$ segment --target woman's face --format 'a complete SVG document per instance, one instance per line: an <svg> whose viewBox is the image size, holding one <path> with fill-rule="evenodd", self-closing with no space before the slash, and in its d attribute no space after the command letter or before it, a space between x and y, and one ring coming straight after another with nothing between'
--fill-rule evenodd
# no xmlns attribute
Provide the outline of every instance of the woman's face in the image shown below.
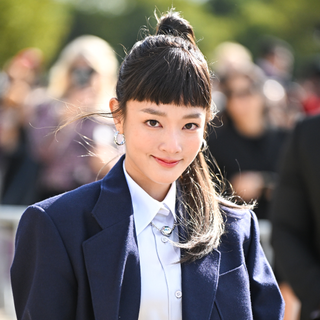
<svg viewBox="0 0 320 320"><path fill-rule="evenodd" d="M239 76L230 79L227 84L228 85L229 95L227 103L227 111L233 120L236 121L241 118L250 116L254 114L258 116L262 116L264 108L264 100L261 94L252 88L252 85L249 80L245 77Z"/></svg>
<svg viewBox="0 0 320 320"><path fill-rule="evenodd" d="M170 104L157 104L145 101L141 102L131 100L127 102L125 119L116 123L117 129L120 133L124 133L126 142L126 151L125 166L128 173L149 195L160 201L164 198L172 182L176 180L185 170L195 158L201 147L206 119L206 111L201 107L194 107L178 106ZM117 99L112 99L110 103L111 111L117 104Z"/></svg>
<svg viewBox="0 0 320 320"><path fill-rule="evenodd" d="M80 104L85 107L94 107L97 102L101 89L101 75L96 71L92 67L87 60L80 56L81 57L76 58L71 67L69 71L69 88L67 93L69 105L73 103L76 105Z"/></svg>

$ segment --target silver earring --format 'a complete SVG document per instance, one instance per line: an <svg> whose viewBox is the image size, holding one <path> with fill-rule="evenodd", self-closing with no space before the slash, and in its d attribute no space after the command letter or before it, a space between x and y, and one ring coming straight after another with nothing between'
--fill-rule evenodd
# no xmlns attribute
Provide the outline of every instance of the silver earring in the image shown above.
<svg viewBox="0 0 320 320"><path fill-rule="evenodd" d="M205 139L203 137L202 144L200 150L202 152L206 150L207 148L207 143Z"/></svg>
<svg viewBox="0 0 320 320"><path fill-rule="evenodd" d="M116 145L121 146L125 144L125 137L123 133L122 135L122 141L118 142L120 141L118 141L119 131L116 131L114 137L114 141Z"/></svg>

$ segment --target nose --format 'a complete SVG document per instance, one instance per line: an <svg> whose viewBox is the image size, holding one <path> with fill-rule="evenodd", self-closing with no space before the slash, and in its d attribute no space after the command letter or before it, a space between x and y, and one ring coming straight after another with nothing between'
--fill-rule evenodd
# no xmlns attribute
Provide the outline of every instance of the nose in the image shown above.
<svg viewBox="0 0 320 320"><path fill-rule="evenodd" d="M162 140L160 144L160 150L166 152L170 154L176 154L182 151L182 147L181 138L179 134L179 133L169 130L167 132L163 133Z"/></svg>

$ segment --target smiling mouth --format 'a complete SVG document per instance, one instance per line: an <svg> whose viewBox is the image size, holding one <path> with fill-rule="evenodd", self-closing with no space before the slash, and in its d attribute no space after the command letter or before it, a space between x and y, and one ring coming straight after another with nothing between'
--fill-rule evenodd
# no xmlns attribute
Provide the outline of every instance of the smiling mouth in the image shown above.
<svg viewBox="0 0 320 320"><path fill-rule="evenodd" d="M153 157L157 162L158 163L163 166L166 167L170 168L175 166L176 165L181 161L179 160L171 160L158 158L154 156Z"/></svg>

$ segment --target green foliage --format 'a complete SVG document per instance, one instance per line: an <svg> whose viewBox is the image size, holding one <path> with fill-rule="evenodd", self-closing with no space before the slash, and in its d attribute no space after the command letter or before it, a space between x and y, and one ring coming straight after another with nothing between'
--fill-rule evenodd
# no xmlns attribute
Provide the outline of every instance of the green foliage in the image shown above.
<svg viewBox="0 0 320 320"><path fill-rule="evenodd" d="M153 34L156 23L154 13L155 9L159 15L172 7L172 0L156 0L152 2L148 0L137 0L135 2L130 0L130 5L125 11L118 15L111 12L83 11L81 8L76 10L72 30L66 42L67 42L82 34L92 34L101 37L110 43L113 47L118 55L120 63L125 54L125 50L129 50L136 41L141 39L147 34ZM231 19L225 18L220 16L216 17L209 11L205 5L194 2L183 0L175 0L174 5L175 9L182 12L182 16L189 20L193 26L197 37L199 46L206 56L210 56L215 46L222 41L232 37L234 24Z"/></svg>
<svg viewBox="0 0 320 320"><path fill-rule="evenodd" d="M317 23L320 10L320 0L314 0L226 0L210 0L204 1L186 0L93 0L100 3L108 1L110 8L112 3L121 3L122 11L84 11L78 8L75 14L75 21L69 36L68 41L84 33L95 34L107 40L115 49L119 56L119 61L124 55L123 48L130 49L134 42L142 38L145 33L140 28L146 26L153 32L152 26L157 25L152 12L157 8L157 12L164 12L174 6L194 27L199 46L210 62L212 53L217 45L224 41L237 41L248 47L257 56L259 42L262 36L267 34L276 36L290 43L294 49L297 58L319 51L320 40L315 41L314 31Z"/></svg>
<svg viewBox="0 0 320 320"><path fill-rule="evenodd" d="M69 27L71 16L67 5L53 0L0 0L0 32L1 36L0 57L0 64L1 66L10 58L23 48L30 47L37 47L42 50L46 61L49 61L56 52L62 40L69 31Z"/></svg>
<svg viewBox="0 0 320 320"><path fill-rule="evenodd" d="M224 17L229 19L232 18L233 22L236 26L233 30L230 40L234 40L239 42L246 46L256 55L259 40L263 35L268 34L278 37L288 42L294 49L295 55L298 60L305 56L319 52L320 46L319 34L316 38L317 27L319 30L319 20L320 4L319 0L311 0L307 1L303 0L244 0L240 1L236 0L228 0L228 4L233 2L237 9L229 11ZM208 0L208 6L214 15L218 14L214 5L219 0Z"/></svg>
<svg viewBox="0 0 320 320"><path fill-rule="evenodd" d="M120 61L125 54L125 50L129 50L136 41L143 38L148 28L152 34L156 21L152 12L156 9L159 13L167 11L173 6L194 26L199 46L210 62L212 53L217 45L224 41L237 41L246 46L256 55L259 41L263 35L267 34L276 36L290 43L294 49L296 57L303 57L319 51L320 43L320 28L319 23L320 1L315 0L204 0L71 0L14 0L0 0L0 32L1 36L0 57L0 64L24 47L35 46L43 50L47 61L52 62L64 45L74 38L83 34L94 34L108 41L114 48L118 55Z"/></svg>

